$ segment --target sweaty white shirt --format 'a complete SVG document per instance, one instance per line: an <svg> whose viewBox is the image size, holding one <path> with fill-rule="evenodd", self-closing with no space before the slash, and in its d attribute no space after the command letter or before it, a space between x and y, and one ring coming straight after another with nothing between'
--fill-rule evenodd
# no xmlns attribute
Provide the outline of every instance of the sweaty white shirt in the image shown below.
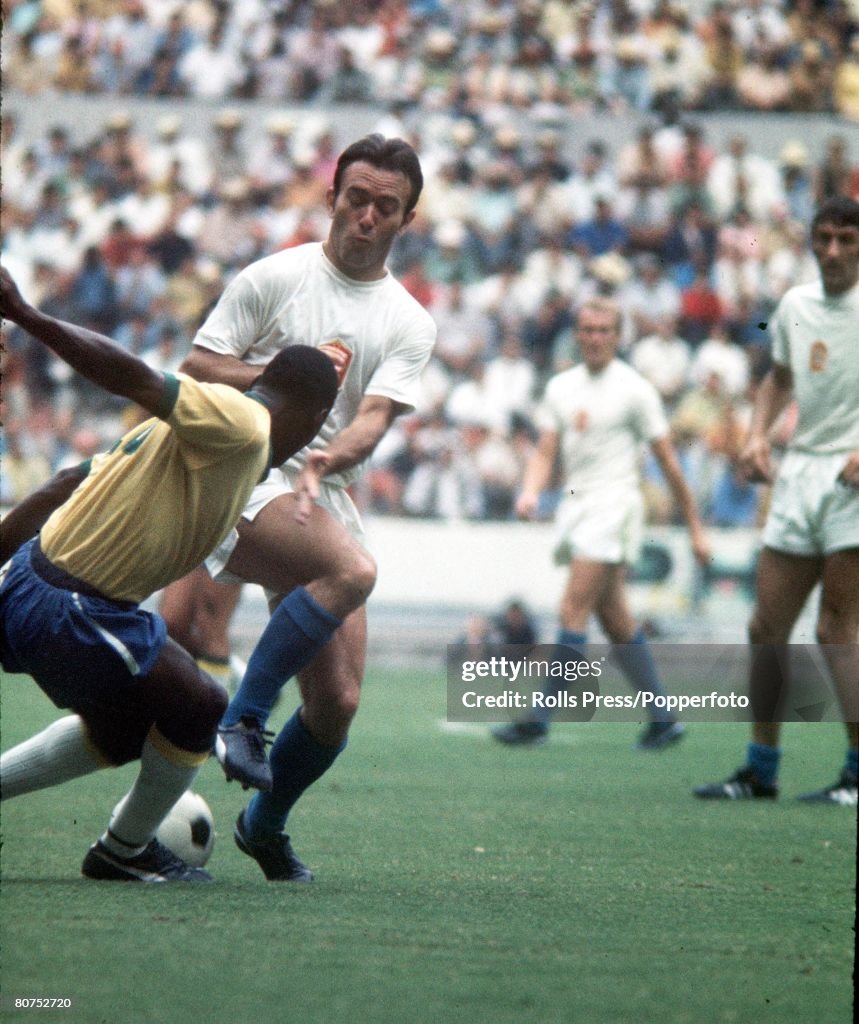
<svg viewBox="0 0 859 1024"><path fill-rule="evenodd" d="M789 367L793 371L794 391L799 411L799 421L789 446L791 450L817 454L849 452L859 447L859 284L840 297L826 297L820 280L792 288L782 297L771 322L773 362Z"/></svg>
<svg viewBox="0 0 859 1024"><path fill-rule="evenodd" d="M279 252L249 265L230 284L194 339L194 344L220 354L231 355L253 365L266 365L280 350L294 343L321 347L335 343L352 354L334 407L310 448L323 448L354 419L364 396L383 396L412 409L419 392L419 378L435 343L436 327L428 312L389 274L377 281L357 282L340 273L323 253L321 243L311 243ZM360 473L360 465L328 477L327 481L347 487ZM285 465L297 469L303 463L303 452Z"/></svg>
<svg viewBox="0 0 859 1024"><path fill-rule="evenodd" d="M616 358L600 372L593 373L582 363L553 377L548 383L535 419L540 429L557 433L560 437L562 464L567 489L579 495L622 488L637 488L640 482L639 461L641 445L668 435L668 425L660 398L655 388L630 366Z"/></svg>

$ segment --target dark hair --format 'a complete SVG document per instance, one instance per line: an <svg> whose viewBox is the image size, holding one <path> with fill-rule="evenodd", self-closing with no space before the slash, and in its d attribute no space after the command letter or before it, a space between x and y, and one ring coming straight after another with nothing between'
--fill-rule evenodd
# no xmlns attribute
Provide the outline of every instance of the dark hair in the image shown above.
<svg viewBox="0 0 859 1024"><path fill-rule="evenodd" d="M332 407L336 398L339 384L337 372L331 359L319 349L305 345L292 345L278 352L268 364L254 386L282 393L302 407L311 411Z"/></svg>
<svg viewBox="0 0 859 1024"><path fill-rule="evenodd" d="M335 197L339 194L342 179L346 169L351 164L357 162L366 162L380 169L402 173L411 183L411 192L406 207L406 213L410 212L416 205L423 187L423 177L417 154L410 144L399 138L386 139L381 134L375 133L354 142L343 151L338 160L333 182Z"/></svg>
<svg viewBox="0 0 859 1024"><path fill-rule="evenodd" d="M823 202L814 215L811 226L812 234L821 223L830 223L840 227L859 227L859 203L845 196L837 196Z"/></svg>

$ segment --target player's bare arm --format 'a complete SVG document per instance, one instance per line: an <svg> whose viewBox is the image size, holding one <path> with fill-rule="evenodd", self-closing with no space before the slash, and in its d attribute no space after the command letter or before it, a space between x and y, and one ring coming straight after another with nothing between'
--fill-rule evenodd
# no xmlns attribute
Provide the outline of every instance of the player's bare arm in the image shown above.
<svg viewBox="0 0 859 1024"><path fill-rule="evenodd" d="M180 371L201 382L226 384L244 393L250 389L263 370L262 366L248 364L233 356L213 352L200 346L195 345L180 367Z"/></svg>
<svg viewBox="0 0 859 1024"><path fill-rule="evenodd" d="M0 316L17 324L33 337L49 348L80 374L111 393L135 402L151 413L158 414L164 392L164 375L104 336L94 332L43 314L28 303L21 295L13 279L5 269L0 269Z"/></svg>
<svg viewBox="0 0 859 1024"><path fill-rule="evenodd" d="M539 437L535 451L527 465L522 489L515 503L515 510L518 518L529 519L535 515L541 493L548 485L551 479L559 447L559 434L554 431L543 431Z"/></svg>
<svg viewBox="0 0 859 1024"><path fill-rule="evenodd" d="M669 437L655 439L651 444L651 449L661 468L675 500L680 508L688 527L693 554L698 562L703 565L707 564L711 557L711 549L700 519L694 498L680 467L675 448Z"/></svg>
<svg viewBox="0 0 859 1024"><path fill-rule="evenodd" d="M307 520L313 503L319 495L320 482L327 475L345 470L359 464L370 456L396 417L406 410L405 406L383 396L368 396L363 399L354 420L338 434L326 449L309 452L296 484L297 503L296 518L301 524Z"/></svg>
<svg viewBox="0 0 859 1024"><path fill-rule="evenodd" d="M755 402L748 439L739 457L739 467L744 478L751 482L770 482L772 478L770 451L769 430L790 401L793 391L793 375L789 367L775 363L761 383Z"/></svg>
<svg viewBox="0 0 859 1024"><path fill-rule="evenodd" d="M0 564L4 564L11 558L18 548L38 532L56 508L60 507L70 496L87 475L88 469L86 463L59 472L41 487L19 503L3 518L0 533Z"/></svg>

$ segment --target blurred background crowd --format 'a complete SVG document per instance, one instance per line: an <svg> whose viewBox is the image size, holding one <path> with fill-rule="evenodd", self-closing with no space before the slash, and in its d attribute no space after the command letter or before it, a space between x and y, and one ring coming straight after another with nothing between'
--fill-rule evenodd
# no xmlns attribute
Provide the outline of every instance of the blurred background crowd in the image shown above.
<svg viewBox="0 0 859 1024"><path fill-rule="evenodd" d="M395 247L390 267L437 321L440 336L415 415L400 419L375 454L357 500L380 514L506 520L535 438L532 414L545 378L577 361L574 321L576 306L594 294L613 296L623 312L622 352L662 393L684 464L708 521L717 526L756 525L762 515L760 491L745 485L733 471L755 387L767 365L766 322L786 287L815 277L807 228L816 203L836 193L859 197L854 123L859 120L859 12L856 0L669 3L662 0L481 0L460 5L446 0L176 2L172 0L5 0L2 66L4 90L2 147L3 259L29 298L54 315L101 330L161 368L176 369L202 320L236 270L269 252L326 236L325 196L339 149L355 136L338 112L356 104L375 111L372 128L414 142L427 179L417 218ZM5 338L2 504L15 503L58 468L91 455L119 435L130 414L72 375L44 349L14 330ZM707 114L826 115L834 129L816 146L786 118L778 145L764 150L747 126L711 137ZM111 97L110 113L87 124L58 117L36 133L21 131L27 105L69 95ZM650 521L669 524L676 513L655 467L645 465ZM250 131L250 113L257 103L279 108ZM597 118L623 125L623 131L580 133ZM157 99L150 115L132 101ZM789 414L779 426L786 440L792 425Z"/></svg>

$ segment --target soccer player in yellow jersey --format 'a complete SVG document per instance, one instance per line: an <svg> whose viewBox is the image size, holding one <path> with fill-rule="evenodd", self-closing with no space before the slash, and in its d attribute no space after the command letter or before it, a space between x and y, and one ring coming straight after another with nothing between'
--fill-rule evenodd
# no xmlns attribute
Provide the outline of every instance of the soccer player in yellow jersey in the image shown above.
<svg viewBox="0 0 859 1024"><path fill-rule="evenodd" d="M0 588L0 660L7 671L29 673L56 705L76 712L1 756L0 773L3 800L139 758L140 772L126 802L83 861L82 874L99 880L208 881L212 876L179 860L154 839L157 828L210 753L227 700L225 691L198 668L189 654L167 636L162 618L138 607L145 598L197 566L234 526L251 492L273 461L279 464L314 438L336 398L338 382L334 364L324 353L306 346L292 346L272 360L244 394L225 385L204 383L159 372L100 335L44 315L27 303L6 271L0 270L0 316L15 322L95 384L141 405L153 417L126 434L110 451L94 458L89 472L60 507L50 511L64 482L9 514L11 534L30 537L41 525L41 534L20 547L6 569ZM68 491L82 475L69 474Z"/></svg>

